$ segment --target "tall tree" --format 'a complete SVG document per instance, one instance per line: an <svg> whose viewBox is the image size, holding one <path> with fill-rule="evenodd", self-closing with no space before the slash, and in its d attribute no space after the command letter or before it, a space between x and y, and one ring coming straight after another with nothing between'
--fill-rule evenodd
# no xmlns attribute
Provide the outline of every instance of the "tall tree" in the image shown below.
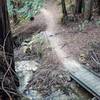
<svg viewBox="0 0 100 100"><path fill-rule="evenodd" d="M84 0L76 0L75 4L76 2L75 7L76 5L75 10L75 14L79 14L82 13L83 4Z"/></svg>
<svg viewBox="0 0 100 100"><path fill-rule="evenodd" d="M68 17L68 16L66 8L65 0L61 0L62 10L63 16L62 21L65 22Z"/></svg>
<svg viewBox="0 0 100 100"><path fill-rule="evenodd" d="M85 0L85 18L90 21L92 16L92 11L94 0Z"/></svg>
<svg viewBox="0 0 100 100"><path fill-rule="evenodd" d="M97 0L98 8L98 15L100 15L100 0Z"/></svg>
<svg viewBox="0 0 100 100"><path fill-rule="evenodd" d="M11 99L14 98L12 93L13 93L16 91L16 86L18 86L19 85L17 77L15 74L14 56L13 49L13 45L12 40L10 27L8 14L7 7L6 2L7 4L6 0L0 0L0 100L18 100L16 99ZM10 91L14 91L11 93Z"/></svg>

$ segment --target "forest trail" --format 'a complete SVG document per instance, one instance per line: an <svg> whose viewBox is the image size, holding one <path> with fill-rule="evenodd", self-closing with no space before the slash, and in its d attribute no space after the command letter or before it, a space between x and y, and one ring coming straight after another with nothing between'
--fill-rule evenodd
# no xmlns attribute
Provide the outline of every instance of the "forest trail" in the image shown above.
<svg viewBox="0 0 100 100"><path fill-rule="evenodd" d="M76 72L81 70L82 66L81 65L76 58L75 54L79 54L81 49L82 51L83 49L85 44L91 39L95 39L100 36L97 35L95 38L95 33L94 31L93 35L87 33L83 34L82 32L78 33L79 32L75 33L73 30L71 33L70 28L70 27L65 26L67 25L62 25L60 21L62 16L61 8L61 5L58 5L57 2L53 1L53 2L50 0L45 3L43 8L41 9L40 14L36 16L34 21L29 22L25 27L26 28L21 28L21 30L25 29L24 33L28 36L30 32L32 34L37 32L38 33L42 31L42 32L46 38L48 40L49 40L50 45L50 49L51 47L53 52L54 50L54 54L56 54L56 60L59 60L59 64L60 62L62 63L59 69L61 68L62 69L67 72L67 71L71 71L72 73L76 71ZM39 29L43 26L46 26L45 29L41 30ZM40 30L38 31L33 32L35 28L33 27L36 27L36 30ZM46 70L44 66L43 70ZM49 57L51 56L50 54ZM51 66L50 69L51 71ZM82 94L83 96L83 91ZM51 63L50 61L49 63ZM58 68L58 65L57 66ZM41 70L40 71L41 73ZM52 71L53 73L53 70Z"/></svg>
<svg viewBox="0 0 100 100"><path fill-rule="evenodd" d="M86 54L87 56L87 52L88 54L90 44L94 42L99 42L100 40L100 29L99 31L100 26L98 25L96 25L96 19L95 19L89 23L84 24L84 27L82 31L80 31L80 28L82 24L82 22L77 23L73 22L70 22L66 24L68 25L63 25L60 23L62 15L61 9L60 5L57 4L57 2L55 2L51 0L50 1L46 1L48 2L44 5L44 7L41 11L41 12L44 16L45 20L46 18L45 23L47 24L47 28L46 31L48 31L48 34L51 33L54 35L55 35L55 37L59 38L59 43L57 43L62 45L62 50L69 56L78 61L79 61L81 53L82 54Z"/></svg>
<svg viewBox="0 0 100 100"><path fill-rule="evenodd" d="M61 15L60 16L61 12L61 9L57 6L57 2L51 1L47 1L49 2L45 3L44 8L41 9L41 13L43 14L45 19L46 19L45 22L47 24L47 28L46 31L53 32L53 33L57 32L57 27L58 29L60 24L57 23L60 21ZM60 25L60 27L61 27L61 26Z"/></svg>
<svg viewBox="0 0 100 100"><path fill-rule="evenodd" d="M60 24L58 24L60 16L60 11L56 4L51 3L53 4L51 7L50 3L46 6L49 7L45 9L44 7L41 11L41 12L44 16L46 20L45 23L46 21L47 27L46 32L44 32L44 33L46 37L47 38L49 39L51 46L55 51L58 57L58 58L64 66L65 68L65 69L73 71L77 70L81 68L81 65L74 60L73 61L72 55L68 52L70 51L68 47L65 48L67 49L66 52L62 49L63 45L63 40L56 35L56 33L59 33L59 27L61 30L60 26L61 28Z"/></svg>
<svg viewBox="0 0 100 100"><path fill-rule="evenodd" d="M74 71L79 69L80 71L81 67L80 63L83 64L88 64L88 67L92 68L90 62L89 64L86 60L86 56L87 56L90 49L90 44L95 42L98 43L100 38L99 32L100 34L99 26L97 25L95 19L93 22L87 23L82 31L79 31L79 25L82 25L79 23L75 24L75 21L74 24L70 22L71 24L68 26L69 23L66 24L68 25L63 25L60 23L61 15L62 14L61 9L57 4L57 2L48 1L44 6L44 7L41 11L42 15L44 16L45 22L47 26L45 34L46 38L50 38L49 39L51 43L51 47L56 50L55 51L57 55L59 60L64 64L65 68L65 70L67 66L71 66L66 69L69 70Z"/></svg>
<svg viewBox="0 0 100 100"><path fill-rule="evenodd" d="M47 23L47 29L46 29L46 32L44 32L45 37L48 39L53 50L56 52L56 54L60 62L63 64L63 68L64 68L64 70L69 71L72 76L75 77L75 79L80 81L77 81L79 84L81 84L81 86L83 86L83 87L88 87L88 89L86 88L88 91L91 91L92 90L93 92L90 92L94 94L95 91L96 94L99 94L99 88L97 86L98 90L96 90L96 87L95 87L96 85L94 85L95 84L95 82L97 83L99 83L98 86L99 86L100 83L100 79L88 70L84 68L83 65L80 64L76 59L73 58L73 56L70 54L70 48L68 47L68 45L66 45L66 51L64 51L64 49L61 48L63 47L63 42L64 42L62 39L64 38L59 37L58 35L54 34L60 32L57 29L60 26L57 23L58 22L58 19L59 17L58 17L59 15L57 15L59 13L55 12L55 10L54 11L53 10L51 11L48 10L48 9L43 9L41 11L43 14L46 20L46 23ZM81 34L83 38L84 39L86 40L85 42L87 43L91 41L88 41L88 39L90 40L91 38L93 39L95 39L95 38L92 38L94 35L90 35L90 37L88 37L88 34L87 35L85 35L85 38L84 38L84 35L82 35L83 33ZM81 39L80 38L75 38L78 39L80 41L78 44L80 44L80 45L84 45L84 43L83 44L80 44L81 43ZM70 34L70 33L68 33L68 31L66 32L66 34ZM73 49L74 52L78 52ZM99 98L99 95L96 97ZM90 83L94 82L93 84ZM78 46L78 45L75 45L75 46ZM88 38L86 38L87 36ZM73 47L74 45L72 45ZM95 82L93 80L95 80ZM96 38L97 39L97 37ZM79 74L79 73L81 73ZM85 78L87 78L85 79ZM87 82L85 83L85 82ZM83 85L82 84L83 83ZM84 84L86 84L84 85ZM57 17L56 16L57 16ZM73 34L74 35L74 34ZM86 39L85 38L86 38ZM88 41L88 42L87 41ZM71 43L72 44L72 43ZM74 44L74 43L73 43ZM77 47L76 47L77 48ZM78 47L79 48L79 47ZM90 75L90 76L89 76ZM76 76L76 77L75 76ZM89 77L89 78L88 78ZM96 80L95 79L96 79ZM96 81L97 81L97 82ZM94 87L94 88L93 87ZM95 96L95 95L94 95Z"/></svg>

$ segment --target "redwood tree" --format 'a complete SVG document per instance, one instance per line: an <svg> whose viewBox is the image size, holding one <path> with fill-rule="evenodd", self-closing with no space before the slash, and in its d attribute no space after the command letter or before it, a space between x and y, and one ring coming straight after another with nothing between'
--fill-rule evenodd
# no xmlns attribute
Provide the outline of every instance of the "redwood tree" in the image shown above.
<svg viewBox="0 0 100 100"><path fill-rule="evenodd" d="M97 0L98 8L98 15L100 15L100 0Z"/></svg>
<svg viewBox="0 0 100 100"><path fill-rule="evenodd" d="M94 1L95 0L85 0L85 18L90 21L92 16L92 12Z"/></svg>
<svg viewBox="0 0 100 100"><path fill-rule="evenodd" d="M17 100L17 99L14 95L14 94L16 91L16 86L18 86L19 85L17 77L15 74L14 56L13 49L13 45L12 40L10 27L8 13L7 8L7 4L6 0L0 0L0 100Z"/></svg>
<svg viewBox="0 0 100 100"><path fill-rule="evenodd" d="M79 14L83 12L82 11L84 0L76 0L75 4L76 2L75 7L76 5L75 10L75 14Z"/></svg>
<svg viewBox="0 0 100 100"><path fill-rule="evenodd" d="M65 0L61 0L62 10L63 16L62 20L63 22L64 23L68 17L67 11L66 8Z"/></svg>

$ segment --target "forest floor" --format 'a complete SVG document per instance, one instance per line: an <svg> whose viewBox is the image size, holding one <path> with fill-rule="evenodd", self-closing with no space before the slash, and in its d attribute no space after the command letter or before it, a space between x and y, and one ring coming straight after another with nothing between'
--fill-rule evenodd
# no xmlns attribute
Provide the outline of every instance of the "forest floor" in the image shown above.
<svg viewBox="0 0 100 100"><path fill-rule="evenodd" d="M62 16L60 7L57 7L61 5L59 5L55 2L51 0L46 2L43 9L41 9L41 11L39 15L35 16L35 20L27 23L21 26L15 30L15 36L20 36L18 37L22 38L17 41L22 40L19 42L23 42L23 38L24 40L26 39L36 35L39 33L46 31L49 32L54 33L54 36L59 38L61 42L60 43L62 46L62 50L70 57L80 62L81 63L86 65L89 66L91 65L91 60L89 54L90 51L95 49L96 50L95 53L96 54L99 54L100 50L100 25L96 22L98 22L99 18L97 18L92 21L88 23L86 22L84 27L82 27L83 23L81 22L66 22L66 25L61 24L61 18ZM31 85L36 84L32 87L40 91L39 89L43 90L42 93L42 95L49 95L52 86L50 86L51 84L47 82L54 82L53 85L56 84L61 84L61 85L55 85L56 88L56 86L60 88L62 87L60 86L63 84L62 88L69 84L65 84L68 79L68 78L62 66L56 58L57 58L55 54L52 52L52 48L47 45L49 44L42 45L42 46L40 49L41 43L40 45L41 40L39 40L39 45L38 43L32 44L32 50L30 53L30 48L26 53L22 51L21 47L15 48L15 59L16 61L23 60L34 60L38 62L42 65L43 68L40 67L33 75L33 77L30 82L29 85ZM83 96L83 100L87 100L88 100L86 95L86 97ZM99 56L97 55L95 60L99 60ZM92 65L92 68L90 67L91 70L95 64L94 62ZM72 91L70 96L72 97L73 94ZM42 54L43 58L41 60L41 54ZM49 78L48 79L45 75L49 76ZM37 50L39 50L38 52L37 54ZM79 98L76 100L80 100ZM45 89L48 88L48 90ZM48 80L43 80L46 79ZM40 88L35 88L38 87ZM91 46L92 44L92 48ZM99 47L99 51L98 49ZM41 77L42 75L42 79ZM63 75L63 79L62 77Z"/></svg>
<svg viewBox="0 0 100 100"><path fill-rule="evenodd" d="M85 20L79 19L79 21L77 22L66 21L65 24L61 24L60 21L61 17L62 17L60 5L57 5L57 3L51 2L52 0L49 3L47 0L47 3L44 10L43 8L41 11L44 15L46 20L47 25L47 29L46 30L52 33L54 33L55 37L57 37L61 40L62 50L67 53L68 53L68 56L87 66L88 66L89 69L94 70L97 74L99 77L100 69L100 64L99 66L100 60L100 28L100 17L94 15L92 20L93 21L89 22Z"/></svg>
<svg viewBox="0 0 100 100"><path fill-rule="evenodd" d="M48 1L44 4L44 8L41 11L39 15L35 16L35 20L31 22L29 22L24 25L23 25L17 29L16 29L15 33L19 34L20 35L24 35L25 33L26 38L30 36L32 33L36 33L47 30L45 31L53 32L55 35L56 36L60 38L62 42L62 48L64 51L69 53L69 56L78 61L81 63L88 65L88 68L91 64L92 68L90 66L90 69L96 70L94 71L99 72L100 70L98 67L97 69L98 65L98 64L93 61L92 65L90 60L91 58L91 53L90 55L91 50L94 51L96 50L95 55L99 57L96 58L98 59L94 58L95 60L100 59L98 53L99 55L100 49L99 51L100 45L100 17L93 17L94 19L90 22L84 21L72 22L68 21L67 20L66 25L61 24L61 19L62 15L60 5L56 4L58 3L51 0L50 1L46 0ZM93 66L97 66L97 67L96 68ZM98 46L98 50L96 49ZM97 62L99 62L98 60Z"/></svg>

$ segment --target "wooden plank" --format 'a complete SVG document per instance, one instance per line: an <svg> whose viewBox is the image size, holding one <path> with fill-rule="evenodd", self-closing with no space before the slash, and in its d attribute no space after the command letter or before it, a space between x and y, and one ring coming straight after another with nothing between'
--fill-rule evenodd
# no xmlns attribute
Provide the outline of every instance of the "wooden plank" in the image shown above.
<svg viewBox="0 0 100 100"><path fill-rule="evenodd" d="M85 84L86 81L86 84L90 85L94 87L95 87L95 86L100 84L100 81L98 81L94 78L92 76L86 77L83 76L85 75L81 76L83 75L78 76L80 75L75 75L75 77L79 78L82 82L83 80Z"/></svg>
<svg viewBox="0 0 100 100"><path fill-rule="evenodd" d="M71 73L72 75L73 76L75 77L73 78L80 84L84 86L82 87L84 87L90 92L94 95L95 94L100 100L100 78L96 76L92 73L90 72L86 69L82 67L80 70L81 71L76 71L75 73ZM75 79L75 78L76 78L77 79Z"/></svg>

